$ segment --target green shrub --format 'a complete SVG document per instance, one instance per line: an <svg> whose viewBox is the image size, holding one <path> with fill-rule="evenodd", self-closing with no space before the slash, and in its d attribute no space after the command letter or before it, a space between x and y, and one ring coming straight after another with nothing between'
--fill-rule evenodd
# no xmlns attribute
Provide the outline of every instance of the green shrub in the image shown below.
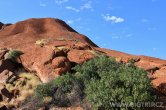
<svg viewBox="0 0 166 110"><path fill-rule="evenodd" d="M35 90L36 95L35 93L35 95L38 97L42 98L50 96L52 96L54 92L54 88L55 86L51 83L48 83L44 84L38 85L36 89Z"/></svg>
<svg viewBox="0 0 166 110"><path fill-rule="evenodd" d="M114 59L111 59L105 56L100 56L102 57L96 58L94 59L84 63L85 64L77 66L73 69L76 70L81 75L85 83L85 92L87 100L91 103L94 109L99 109L99 108L103 110L117 109L118 107L111 108L110 104L111 102L116 103L131 103L144 102L153 101L154 97L150 94L151 88L151 82L149 78L147 76L147 72L141 69L132 66L130 67L124 64L116 62ZM123 108L123 110L134 109L138 109L140 108L125 107L127 108Z"/></svg>
<svg viewBox="0 0 166 110"><path fill-rule="evenodd" d="M69 106L74 104L78 102L80 103L84 99L88 101L91 105L94 110L100 109L102 110L119 109L117 110L140 109L144 109L142 108L126 107L120 108L116 106L112 107L111 107L110 103L129 103L146 102L153 101L154 97L151 93L151 82L149 78L147 76L147 72L134 66L130 66L114 61L116 60L105 56L101 56L96 58L95 58L84 63L85 64L75 66L73 69L74 73L68 73L59 77L52 81L48 83L44 84L38 86L36 90L37 97L42 97L40 98L48 97L48 96L53 98L51 104L53 104L57 106Z"/></svg>
<svg viewBox="0 0 166 110"><path fill-rule="evenodd" d="M89 84L87 83L91 82L92 79L99 79L102 77L99 75L103 75L100 73L106 73L111 70L114 71L115 71L120 67L118 66L122 63L118 63L114 61L116 60L109 58L108 58L105 56L102 56L98 57L88 61L89 62L86 62L82 65L78 65L72 69L78 73L76 74L80 74L77 76L81 76L81 79L82 77L84 81L82 82Z"/></svg>
<svg viewBox="0 0 166 110"><path fill-rule="evenodd" d="M81 98L83 95L83 88L82 84L78 81L78 79L69 73L68 73L64 75L63 75L48 83L44 84L38 85L35 91L36 95L35 96L36 98L40 98L42 99L46 97L52 97L53 99L54 100L50 103L55 105L58 106L66 106L73 105L73 104L78 102L79 103Z"/></svg>
<svg viewBox="0 0 166 110"><path fill-rule="evenodd" d="M24 53L18 50L10 50L7 54L6 58L9 59L15 59L19 57L19 56L23 54Z"/></svg>

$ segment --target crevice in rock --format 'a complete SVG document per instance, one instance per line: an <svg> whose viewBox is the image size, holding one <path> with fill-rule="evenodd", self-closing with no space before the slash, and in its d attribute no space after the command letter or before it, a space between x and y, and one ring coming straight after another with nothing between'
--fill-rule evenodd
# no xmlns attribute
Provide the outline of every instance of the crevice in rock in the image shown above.
<svg viewBox="0 0 166 110"><path fill-rule="evenodd" d="M151 68L147 70L145 70L153 75L156 71L160 69L159 67L153 67L155 68Z"/></svg>

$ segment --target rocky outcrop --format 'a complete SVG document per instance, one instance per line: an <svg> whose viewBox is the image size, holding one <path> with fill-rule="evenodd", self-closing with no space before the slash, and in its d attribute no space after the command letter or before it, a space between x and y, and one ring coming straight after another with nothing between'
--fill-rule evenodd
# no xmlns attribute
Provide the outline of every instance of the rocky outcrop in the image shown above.
<svg viewBox="0 0 166 110"><path fill-rule="evenodd" d="M22 63L27 70L31 72L35 71L42 81L43 82L47 82L62 74L63 73L65 73L71 69L71 63L73 62L77 64L83 63L83 62L88 60L94 57L96 55L85 49L89 49L88 45L80 43L76 43L74 44L66 45L62 46L50 45L45 45L44 47L40 47L40 46L34 44L34 46L25 52L26 53L22 55L21 58ZM82 50L77 50L80 49ZM30 57L30 61L29 59ZM86 50L83 50L84 49Z"/></svg>
<svg viewBox="0 0 166 110"><path fill-rule="evenodd" d="M10 79L13 79L11 78L15 77L14 73L8 70L4 70L0 75L0 83L8 83Z"/></svg>
<svg viewBox="0 0 166 110"><path fill-rule="evenodd" d="M8 48L13 48L21 50L25 50L25 45L28 46L34 45L34 44L37 40L44 39L48 39L51 41L57 40L58 42L61 41L77 41L82 42L86 44L88 44L92 46L97 46L92 41L85 36L80 34L73 29L64 22L62 20L50 18L42 18L38 19L30 19L23 21L17 23L12 25L8 26L0 32L0 47L3 48L3 47Z"/></svg>
<svg viewBox="0 0 166 110"><path fill-rule="evenodd" d="M0 22L0 31L7 27L8 26L13 25L9 23L8 24L4 24Z"/></svg>
<svg viewBox="0 0 166 110"><path fill-rule="evenodd" d="M42 18L38 19L30 19L13 24L5 25L2 23L0 23L0 48L1 46L0 53L0 82L5 83L9 81L13 76L17 76L15 71L19 63L29 72L35 72L37 76L41 79L42 82L48 82L62 74L70 71L72 66L76 64L80 64L90 59L95 57L98 53L102 53L108 56L116 58L117 62L127 63L132 60L136 66L145 70L149 73L149 77L154 79L152 82L155 88L156 88L160 91L165 94L166 90L166 85L165 87L166 79L166 60L159 59L145 56L140 56L132 55L118 51L100 48L94 43L84 35L80 34L73 29L64 22L62 20L50 18ZM11 49L15 49L19 50L23 53L18 60L17 65L10 60L11 59L6 59L6 55Z"/></svg>
<svg viewBox="0 0 166 110"><path fill-rule="evenodd" d="M3 29L0 33L0 47L5 48L11 48L20 50L24 53L21 57L21 62L26 70L31 71L35 71L40 78L44 82L51 80L51 79L60 75L64 72L70 71L70 63L82 63L94 57L95 56L93 52L90 52L91 50L101 52L106 54L111 57L115 57L117 61L126 63L132 59L140 59L135 62L135 65L148 71L152 75L156 76L158 74L164 74L161 69L165 64L166 66L166 61L154 58L143 56L138 56L132 55L117 51L99 48L91 41L85 36L80 34L73 29L64 22L58 19L48 18L43 18L39 19L30 19L23 21L17 23L12 25L9 25ZM7 64L7 70L12 71L14 69L8 60L0 60L0 72L5 70ZM59 60L63 57L66 64L64 67L55 67L56 63L63 62L63 60ZM158 83L156 86L160 84L165 82L161 80L166 80L162 77L158 78L153 82ZM0 58L2 58L6 52L6 50L0 50Z"/></svg>
<svg viewBox="0 0 166 110"><path fill-rule="evenodd" d="M75 50L72 50L68 52L68 56L67 56L70 62L73 62L77 64L80 64L86 61L95 57L95 55L89 51L87 50L79 50L73 49Z"/></svg>
<svg viewBox="0 0 166 110"><path fill-rule="evenodd" d="M43 82L47 82L60 75L65 72L70 71L70 61L68 57L68 52L74 49L81 50L91 49L93 46L98 47L92 41L83 35L82 35L78 33L64 22L58 19L54 19L50 18L45 19L41 18L42 19L30 19L16 23L17 24L10 25L1 30L0 35L0 47L4 48L8 48L17 49L23 52L25 54L21 55L20 60L22 64L26 70L32 72L36 72L37 74ZM3 70L2 68L1 70L2 66L0 68L1 72L6 69L4 68L5 64L9 66L8 62L6 61L4 62L3 63ZM87 60L87 58L82 58L86 56L82 56L81 60ZM60 63L61 67L57 67L54 65L59 65ZM0 57L3 56L3 52L1 52ZM61 64L65 62L66 63L62 66ZM85 55L90 55L90 53L89 53ZM77 58L76 56L75 59Z"/></svg>
<svg viewBox="0 0 166 110"><path fill-rule="evenodd" d="M11 61L13 60L9 59L5 58L5 57L9 51L9 49L0 49L0 83L7 83L10 79L15 78L16 78L16 76L13 72L16 70L16 66L18 64Z"/></svg>

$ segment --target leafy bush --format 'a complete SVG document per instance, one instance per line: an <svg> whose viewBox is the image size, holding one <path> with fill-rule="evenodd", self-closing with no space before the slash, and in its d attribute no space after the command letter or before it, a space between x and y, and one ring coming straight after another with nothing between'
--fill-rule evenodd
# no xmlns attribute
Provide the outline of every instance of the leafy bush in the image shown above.
<svg viewBox="0 0 166 110"><path fill-rule="evenodd" d="M58 106L68 106L74 104L77 102L82 103L80 102L84 99L83 98L89 102L94 110L101 109L101 110L120 109L126 110L131 109L138 109L140 108L129 107L125 107L121 108L117 107L116 106L112 108L110 104L111 102L116 103L129 103L146 102L153 101L153 99L155 99L151 93L151 82L149 78L147 76L147 72L134 66L130 66L114 61L116 60L105 56L101 56L96 58L95 58L81 65L77 65L77 66L73 68L74 73L68 73L59 77L52 81L48 83L44 84L38 86L36 90L36 96L41 98L48 97L48 96L53 98L52 102L51 103Z"/></svg>
<svg viewBox="0 0 166 110"><path fill-rule="evenodd" d="M114 59L111 59L105 56L101 56L103 57L96 58L87 62L86 61L83 65L77 66L73 69L76 70L81 75L85 83L85 91L86 97L90 103L91 103L94 109L99 109L99 108L108 110L111 109L110 102L116 103L129 103L146 102L151 101L155 98L150 94L151 86L151 82L149 78L147 76L147 72L141 69L132 66L130 67L124 64L116 62ZM132 106L130 107L123 108L123 110L134 109ZM116 108L112 108L112 109L116 109L119 107L114 107ZM135 108L135 109L139 109L137 108Z"/></svg>
<svg viewBox="0 0 166 110"><path fill-rule="evenodd" d="M16 59L21 55L24 53L18 50L10 50L7 54L6 58L9 59L15 60Z"/></svg>
<svg viewBox="0 0 166 110"><path fill-rule="evenodd" d="M34 96L42 99L46 97L52 97L53 99L51 103L52 104L56 105L57 106L66 106L73 105L75 103L79 103L81 98L83 95L83 87L80 82L75 78L77 77L75 77L69 73L68 73L64 75L60 77L59 77L52 81L48 83L40 85L38 85L35 91L36 92L36 96Z"/></svg>
<svg viewBox="0 0 166 110"><path fill-rule="evenodd" d="M53 89L54 85L51 83L48 83L44 84L38 85L35 91L36 95L35 93L36 96L41 98L45 97L52 96L54 92L54 87Z"/></svg>

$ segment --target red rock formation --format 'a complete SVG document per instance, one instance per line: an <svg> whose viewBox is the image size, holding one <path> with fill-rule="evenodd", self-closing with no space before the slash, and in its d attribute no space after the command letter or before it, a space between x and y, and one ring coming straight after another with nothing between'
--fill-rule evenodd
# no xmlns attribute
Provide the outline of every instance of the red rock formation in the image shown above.
<svg viewBox="0 0 166 110"><path fill-rule="evenodd" d="M41 18L42 19L30 19L16 23L17 24L10 25L4 28L0 32L0 47L3 48L10 48L17 49L23 52L24 53L21 57L22 64L23 64L25 68L29 71L36 71L37 75L40 77L43 82L46 82L54 78L59 75L63 72L69 71L69 62L67 58L66 57L67 65L64 66L66 67L56 67L58 68L53 67L52 63L54 60L54 64L57 56L67 56L66 52L67 52L71 49L77 48L78 49L87 49L91 47L89 46L96 46L95 44L86 37L85 36L78 33L64 22L58 19L54 19L50 18L45 19ZM56 48L63 48L65 49L61 50ZM63 62L63 59L59 61ZM44 45L44 47L40 46Z"/></svg>
<svg viewBox="0 0 166 110"><path fill-rule="evenodd" d="M58 19L46 18L47 19L42 18L40 19L30 19L23 21L17 23L12 25L8 26L0 32L0 47L18 48L24 50L25 48L25 46L30 46L36 42L37 40L44 39L51 39L49 40L53 41L57 40L60 41L60 39L65 40L71 40L80 41L84 43L87 43L93 46L97 46L95 44L86 37L85 36L78 33L70 27L64 22Z"/></svg>
<svg viewBox="0 0 166 110"><path fill-rule="evenodd" d="M70 71L71 62L77 63L81 63L95 56L92 51L96 51L100 52L105 53L109 56L116 57L117 61L126 63L132 59L137 59L135 64L139 67L144 69L148 71L150 75L150 77L154 77L153 83L155 87L157 87L166 82L165 71L166 61L159 59L150 57L142 56L137 56L124 53L112 50L104 49L100 48L89 39L85 36L80 34L70 27L64 22L58 19L48 18L43 18L39 19L30 19L23 21L17 23L12 25L7 26L0 31L0 48L11 48L20 50L24 53L21 57L21 62L25 68L29 71L36 71L37 74L44 83L60 75L64 72ZM4 56L5 52L0 51L0 60ZM2 22L0 28L2 28ZM3 68L1 72L4 70ZM7 69L9 68L4 68Z"/></svg>

